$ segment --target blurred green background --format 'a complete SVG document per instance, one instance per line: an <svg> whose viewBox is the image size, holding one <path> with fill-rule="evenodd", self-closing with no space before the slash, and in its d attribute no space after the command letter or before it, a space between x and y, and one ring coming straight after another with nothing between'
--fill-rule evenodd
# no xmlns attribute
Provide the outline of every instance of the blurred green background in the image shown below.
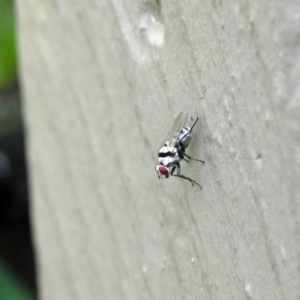
<svg viewBox="0 0 300 300"><path fill-rule="evenodd" d="M17 70L17 58L16 54L15 31L15 25L13 15L14 15L13 8L13 1L9 0L0 0L0 62L0 92L9 87L16 80Z"/></svg>
<svg viewBox="0 0 300 300"><path fill-rule="evenodd" d="M22 285L10 271L0 262L0 299L7 300L31 300L35 299L30 291L28 291L26 287Z"/></svg>
<svg viewBox="0 0 300 300"><path fill-rule="evenodd" d="M35 268L34 263L34 256L31 239L30 222L28 216L28 201L26 167L23 126L19 92L17 59L16 36L15 32L16 28L14 14L14 2L11 0L0 0L0 300L31 300L36 299Z"/></svg>

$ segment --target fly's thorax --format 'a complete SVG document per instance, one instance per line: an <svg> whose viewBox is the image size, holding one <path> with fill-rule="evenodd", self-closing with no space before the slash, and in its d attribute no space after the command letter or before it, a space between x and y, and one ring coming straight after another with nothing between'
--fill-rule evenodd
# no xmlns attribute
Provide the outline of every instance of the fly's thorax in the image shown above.
<svg viewBox="0 0 300 300"><path fill-rule="evenodd" d="M178 138L178 143L180 143L179 146L181 146L181 144L184 148L185 149L188 147L191 140L192 135L191 128L189 127L183 127L181 131Z"/></svg>
<svg viewBox="0 0 300 300"><path fill-rule="evenodd" d="M179 155L176 147L171 147L168 140L158 152L158 162L163 165L166 166L167 166L174 161L178 161Z"/></svg>
<svg viewBox="0 0 300 300"><path fill-rule="evenodd" d="M167 153L170 154L164 157L158 157L158 162L162 165L168 167L172 166L177 163L182 159L179 154L177 150L175 153Z"/></svg>

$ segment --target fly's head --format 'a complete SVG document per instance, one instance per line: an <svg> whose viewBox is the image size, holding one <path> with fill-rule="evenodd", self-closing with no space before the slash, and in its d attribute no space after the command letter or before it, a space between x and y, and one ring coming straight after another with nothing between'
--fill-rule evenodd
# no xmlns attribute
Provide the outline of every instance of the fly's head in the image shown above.
<svg viewBox="0 0 300 300"><path fill-rule="evenodd" d="M161 178L168 178L169 176L170 171L169 168L166 167L162 165L156 165L156 170L158 173L159 180Z"/></svg>

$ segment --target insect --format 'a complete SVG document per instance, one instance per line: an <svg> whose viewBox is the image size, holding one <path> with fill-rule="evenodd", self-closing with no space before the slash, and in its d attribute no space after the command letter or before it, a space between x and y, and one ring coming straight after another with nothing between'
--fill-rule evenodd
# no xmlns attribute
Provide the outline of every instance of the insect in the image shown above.
<svg viewBox="0 0 300 300"><path fill-rule="evenodd" d="M174 122L173 126L166 138L165 142L158 152L158 160L159 164L155 166L159 178L167 178L171 175L177 177L190 181L192 185L196 184L202 189L200 185L192 179L181 174L180 175L181 170L180 161L184 159L187 163L191 160L199 161L204 164L205 162L201 160L197 159L191 157L185 153L186 148L189 146L191 139L193 129L197 122L199 118L198 117L194 123L191 127L185 127L186 122L188 118L188 114L181 112L177 117ZM176 175L174 173L177 168Z"/></svg>

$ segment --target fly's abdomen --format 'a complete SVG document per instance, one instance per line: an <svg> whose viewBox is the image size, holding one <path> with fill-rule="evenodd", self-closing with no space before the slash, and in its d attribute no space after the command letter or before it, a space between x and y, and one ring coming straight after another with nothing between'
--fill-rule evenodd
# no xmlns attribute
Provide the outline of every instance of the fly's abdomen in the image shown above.
<svg viewBox="0 0 300 300"><path fill-rule="evenodd" d="M183 147L185 150L188 147L191 140L191 128L189 127L184 127L181 131L179 135L178 141L179 145L179 147Z"/></svg>

